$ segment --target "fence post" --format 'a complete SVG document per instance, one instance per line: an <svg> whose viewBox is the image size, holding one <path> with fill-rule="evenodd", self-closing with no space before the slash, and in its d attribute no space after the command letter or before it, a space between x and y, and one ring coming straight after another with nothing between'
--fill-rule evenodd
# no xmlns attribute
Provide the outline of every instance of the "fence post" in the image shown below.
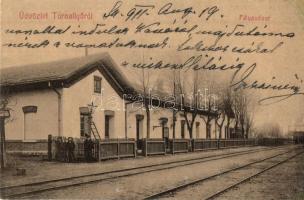
<svg viewBox="0 0 304 200"><path fill-rule="evenodd" d="M191 149L193 153L195 150L195 139L194 139L190 142L192 142L192 149Z"/></svg>
<svg viewBox="0 0 304 200"><path fill-rule="evenodd" d="M52 135L48 135L48 160L51 161L52 159Z"/></svg>
<svg viewBox="0 0 304 200"><path fill-rule="evenodd" d="M136 158L137 157L137 153L136 149L137 145L136 147L136 141L134 141L133 144L134 157Z"/></svg>

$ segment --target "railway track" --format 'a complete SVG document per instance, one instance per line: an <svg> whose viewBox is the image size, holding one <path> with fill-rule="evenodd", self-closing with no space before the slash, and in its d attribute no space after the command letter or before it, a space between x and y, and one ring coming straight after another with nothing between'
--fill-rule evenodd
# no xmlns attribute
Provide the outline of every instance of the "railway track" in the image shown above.
<svg viewBox="0 0 304 200"><path fill-rule="evenodd" d="M226 158L234 157L258 152L267 151L283 148L284 147L277 147L273 148L266 148L254 150L249 150L236 152L210 156L182 160L163 163L145 166L129 168L125 169L110 171L103 172L71 177L44 181L31 183L27 184L8 186L2 187L0 189L1 196L5 198L15 198L30 195L53 190L57 190L65 188L70 187L97 182L114 179L142 174L150 172L170 169L179 167L201 163L218 160Z"/></svg>
<svg viewBox="0 0 304 200"><path fill-rule="evenodd" d="M281 153L259 160L248 163L244 165L233 168L210 176L201 178L181 185L175 186L171 188L151 195L145 198L146 200L151 199L158 199L167 197L172 197L175 199L179 197L179 192L184 192L187 190L192 189L197 186L200 189L194 190L200 192L202 195L204 193L203 189L202 184L206 184L208 188L208 186L206 182L211 181L217 181L222 183L226 180L221 180L222 176L228 175L234 172L243 170L251 167L257 164L268 162L283 155L284 158L278 161L270 162L271 164L263 168L257 172L243 178L221 189L214 192L208 196L203 198L199 197L199 199L204 199L209 200L213 199L234 188L269 170L282 164L304 153L304 150L293 153L295 151L293 150ZM293 155L287 156L285 159L284 156L285 156L291 153ZM233 176L228 177L228 178L233 179Z"/></svg>

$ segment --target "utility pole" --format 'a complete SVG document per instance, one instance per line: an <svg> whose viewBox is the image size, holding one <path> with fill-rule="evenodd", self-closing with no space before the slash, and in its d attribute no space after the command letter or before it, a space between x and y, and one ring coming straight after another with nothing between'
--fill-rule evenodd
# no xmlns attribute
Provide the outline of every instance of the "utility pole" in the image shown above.
<svg viewBox="0 0 304 200"><path fill-rule="evenodd" d="M0 154L1 169L4 169L6 166L6 158L5 141L5 129L4 125L5 119L4 117L0 117L0 134L1 132L0 144L1 148L0 146L1 151L0 153L1 155Z"/></svg>
<svg viewBox="0 0 304 200"><path fill-rule="evenodd" d="M10 111L5 109L0 111L0 164L1 170L5 168L6 166L6 153L5 136L5 119L10 117Z"/></svg>

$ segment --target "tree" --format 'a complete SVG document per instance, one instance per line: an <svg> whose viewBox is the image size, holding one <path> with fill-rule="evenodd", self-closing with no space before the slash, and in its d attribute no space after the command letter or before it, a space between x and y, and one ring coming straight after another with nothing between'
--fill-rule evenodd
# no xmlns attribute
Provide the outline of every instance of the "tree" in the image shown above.
<svg viewBox="0 0 304 200"><path fill-rule="evenodd" d="M218 109L217 113L218 113L217 117L216 117L215 121L219 129L219 139L223 138L222 137L222 132L225 120L227 119L227 127L231 126L230 125L232 100L231 97L231 89L229 88L224 88L220 90L217 97ZM226 135L225 137L227 137Z"/></svg>
<svg viewBox="0 0 304 200"><path fill-rule="evenodd" d="M177 115L180 110L178 105L179 99L181 93L179 89L180 79L181 79L180 75L180 71L174 71L172 74L172 78L171 87L172 85L171 91L174 105L171 107L172 111L172 117L173 135L173 139L175 139L176 135L176 123Z"/></svg>
<svg viewBox="0 0 304 200"><path fill-rule="evenodd" d="M234 93L234 102L233 106L235 115L235 130L238 130L240 127L241 129L241 137L244 138L245 138L245 119L247 111L248 101L248 99L243 90L239 90Z"/></svg>
<svg viewBox="0 0 304 200"><path fill-rule="evenodd" d="M194 71L193 76L192 76L187 77L194 77L192 81L188 80L186 81L190 84L188 85L185 84L185 79L181 80L180 75L179 77L178 86L178 90L180 93L180 102L183 109L183 115L185 119L186 124L190 139L194 138L193 137L193 128L195 120L199 113L200 96L199 93L199 84L198 73ZM189 93L185 92L187 91L192 91ZM188 113L189 114L191 115L189 117Z"/></svg>
<svg viewBox="0 0 304 200"><path fill-rule="evenodd" d="M235 116L236 121L235 124L235 129L241 128L241 137L244 138L248 138L251 127L252 129L253 121L254 105L252 99L252 97L243 90L238 90L234 92L233 105L233 109Z"/></svg>
<svg viewBox="0 0 304 200"><path fill-rule="evenodd" d="M214 80L216 80L210 76L212 75L210 74L205 73L201 75L203 80L202 82L202 86L204 89L204 94L202 100L202 102L205 113L203 116L201 116L206 126L206 138L211 138L211 124L212 120L216 120L217 116L218 115L215 115L218 110L218 106L217 99L218 87Z"/></svg>
<svg viewBox="0 0 304 200"><path fill-rule="evenodd" d="M150 85L150 75L148 71L147 74L143 68L142 71L142 80L143 98L143 102L146 114L146 120L147 134L147 138L150 138L150 129L151 115L150 110L151 94L150 96L151 88L149 87Z"/></svg>
<svg viewBox="0 0 304 200"><path fill-rule="evenodd" d="M251 132L251 130L253 126L253 118L254 114L253 111L251 115L248 111L246 114L245 121L245 128L246 126L245 130L245 134L246 138L249 138L249 136Z"/></svg>
<svg viewBox="0 0 304 200"><path fill-rule="evenodd" d="M231 122L232 118L234 118L233 105L233 90L229 87L227 87L227 88L223 90L223 96L222 94L223 102L223 108L227 119L226 122L226 127L228 128L227 133L228 134L224 137L226 138L230 137L229 129Z"/></svg>

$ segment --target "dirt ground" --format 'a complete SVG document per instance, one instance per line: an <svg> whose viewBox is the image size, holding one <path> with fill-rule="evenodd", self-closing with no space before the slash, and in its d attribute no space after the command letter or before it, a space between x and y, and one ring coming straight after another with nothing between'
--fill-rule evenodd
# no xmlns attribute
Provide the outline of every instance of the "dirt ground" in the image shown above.
<svg viewBox="0 0 304 200"><path fill-rule="evenodd" d="M175 185L179 185L192 180L195 180L200 177L206 177L224 170L240 165L242 165L253 160L264 158L282 152L284 152L288 149L282 149L280 150L270 150L272 151L254 153L249 155L245 155L202 163L194 164L193 165L180 167L167 170L157 171L126 177L99 182L68 188L62 190L50 191L39 194L24 197L24 198L47 199L51 198L54 199L113 199L141 199L159 191L170 188Z"/></svg>
<svg viewBox="0 0 304 200"><path fill-rule="evenodd" d="M304 154L303 154L295 158L282 165L278 166L246 183L241 185L237 188L226 193L216 199L224 200L228 199L239 200L247 199L245 200L261 200L259 199L268 200L283 200L287 199L298 200L304 200Z"/></svg>
<svg viewBox="0 0 304 200"><path fill-rule="evenodd" d="M27 199L50 199L114 199L140 199L155 192L160 191L167 187L181 184L184 182L217 173L223 170L241 165L245 163L279 152L276 150L272 152L255 153L247 155L199 164L168 170L106 181L98 183L82 185L82 186L52 191L25 197ZM118 169L166 162L188 158L202 157L244 150L248 150L248 148L240 149L227 149L218 151L214 151L184 154L161 156L146 158L115 160L97 163L63 163L43 161L38 157L11 157L11 163L16 163L3 173L1 173L1 186L20 184L24 182L30 182L68 176L113 170ZM281 166L277 167L245 184L234 190L227 192L217 199L300 199L304 199L304 155L301 156ZM25 167L27 170L27 176L15 176L15 167Z"/></svg>
<svg viewBox="0 0 304 200"><path fill-rule="evenodd" d="M115 159L94 163L73 163L51 162L45 160L41 157L35 156L7 156L8 166L4 171L0 171L0 186L4 186L21 184L54 179L74 176L114 170L118 169L122 169L167 162L184 159L203 157L208 156L219 155L225 153L229 153L248 150L251 149L260 149L263 147L244 147L240 148L225 149L210 151L204 151L192 153L186 153L173 155L169 154L165 156L139 157L135 158L127 158L119 160ZM22 168L26 169L26 176L16 176L16 168Z"/></svg>

